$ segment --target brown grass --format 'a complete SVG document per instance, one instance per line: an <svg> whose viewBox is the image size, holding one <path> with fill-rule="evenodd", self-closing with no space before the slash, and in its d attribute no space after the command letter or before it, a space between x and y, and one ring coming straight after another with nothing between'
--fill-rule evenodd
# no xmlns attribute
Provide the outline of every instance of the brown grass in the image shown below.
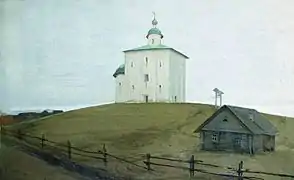
<svg viewBox="0 0 294 180"><path fill-rule="evenodd" d="M266 115L274 125L278 128L279 132L276 142L276 152L269 154L262 154L251 157L247 155L202 152L198 150L199 138L192 132L214 112L213 106L198 104L173 104L156 103L152 104L113 104L81 109L60 114L39 120L14 126L16 128L21 128L31 134L39 136L44 133L48 139L59 142L71 141L73 145L84 149L97 151L104 142L109 152L116 155L124 157L139 157L143 154L148 153L161 156L175 157L185 159L189 158L192 153L197 158L209 163L236 167L240 160L244 161L245 168L270 172L289 173L294 173L294 134L293 130L294 124L294 119L290 118L286 120L282 117L270 115ZM170 170L162 168L162 172L165 174L164 178L175 179L179 179L179 175L183 174L183 177L188 177L188 172L181 172L181 170ZM226 170L220 169L210 169L214 172L226 172ZM265 176L267 180L276 179L281 179L276 177ZM137 162L142 164L142 161ZM175 173L168 173L169 171ZM157 168L160 172L160 168Z"/></svg>

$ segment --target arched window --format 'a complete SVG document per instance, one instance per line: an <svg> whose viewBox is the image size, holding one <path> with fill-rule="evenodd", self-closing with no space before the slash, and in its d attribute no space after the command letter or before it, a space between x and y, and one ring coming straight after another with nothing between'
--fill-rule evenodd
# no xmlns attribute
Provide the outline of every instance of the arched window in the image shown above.
<svg viewBox="0 0 294 180"><path fill-rule="evenodd" d="M146 74L144 76L144 82L148 82L149 80L149 76L150 75Z"/></svg>

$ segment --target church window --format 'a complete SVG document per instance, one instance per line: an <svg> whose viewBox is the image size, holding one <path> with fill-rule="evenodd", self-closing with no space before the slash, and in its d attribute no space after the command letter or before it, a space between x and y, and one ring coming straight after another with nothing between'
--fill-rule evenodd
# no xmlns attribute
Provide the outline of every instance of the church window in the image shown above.
<svg viewBox="0 0 294 180"><path fill-rule="evenodd" d="M148 57L145 57L145 62L147 67L148 61Z"/></svg>
<svg viewBox="0 0 294 180"><path fill-rule="evenodd" d="M163 85L159 85L159 92L161 92L162 86Z"/></svg>
<svg viewBox="0 0 294 180"><path fill-rule="evenodd" d="M148 82L149 80L149 75L147 74L145 74L144 79L145 82Z"/></svg>
<svg viewBox="0 0 294 180"><path fill-rule="evenodd" d="M152 44L154 44L154 39L152 39Z"/></svg>
<svg viewBox="0 0 294 180"><path fill-rule="evenodd" d="M160 60L159 66L162 67L162 62Z"/></svg>
<svg viewBox="0 0 294 180"><path fill-rule="evenodd" d="M132 87L133 91L135 88L135 86L133 84Z"/></svg>
<svg viewBox="0 0 294 180"><path fill-rule="evenodd" d="M134 65L133 61L132 63L131 61L131 67L135 66Z"/></svg>
<svg viewBox="0 0 294 180"><path fill-rule="evenodd" d="M121 83L119 83L119 86L121 86Z"/></svg>

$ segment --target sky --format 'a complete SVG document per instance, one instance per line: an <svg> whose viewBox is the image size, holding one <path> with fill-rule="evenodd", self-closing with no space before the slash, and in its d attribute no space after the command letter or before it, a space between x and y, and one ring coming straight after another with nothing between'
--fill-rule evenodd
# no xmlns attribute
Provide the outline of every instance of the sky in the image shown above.
<svg viewBox="0 0 294 180"><path fill-rule="evenodd" d="M115 93L115 81L112 75L117 67L124 62L123 50L138 47L147 44L146 34L152 26L153 10L158 21L158 27L164 35L163 43L180 51L189 56L187 63L187 101L214 104L214 95L212 90L216 87L224 92L222 103L255 108L263 112L294 117L294 48L294 0L242 0L238 1L232 0L179 0L150 0L146 1L124 0L17 0L0 0L0 109L5 112L20 110L60 108L68 109L113 102Z"/></svg>

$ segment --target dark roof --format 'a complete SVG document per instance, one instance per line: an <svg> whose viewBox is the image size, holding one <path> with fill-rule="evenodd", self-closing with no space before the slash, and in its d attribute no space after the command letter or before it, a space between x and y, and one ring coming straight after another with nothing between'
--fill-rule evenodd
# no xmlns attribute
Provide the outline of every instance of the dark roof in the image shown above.
<svg viewBox="0 0 294 180"><path fill-rule="evenodd" d="M207 124L213 119L214 115L225 108L229 109L248 129L251 133L256 134L261 134L274 135L277 133L277 129L272 125L268 119L256 110L254 109L245 108L241 107L226 105L224 105L201 125L194 132L198 132ZM253 116L253 120L251 120L249 115L251 112Z"/></svg>
<svg viewBox="0 0 294 180"><path fill-rule="evenodd" d="M121 75L125 74L125 65L123 64L118 67L113 75L114 78L118 77L116 76L123 74Z"/></svg>

